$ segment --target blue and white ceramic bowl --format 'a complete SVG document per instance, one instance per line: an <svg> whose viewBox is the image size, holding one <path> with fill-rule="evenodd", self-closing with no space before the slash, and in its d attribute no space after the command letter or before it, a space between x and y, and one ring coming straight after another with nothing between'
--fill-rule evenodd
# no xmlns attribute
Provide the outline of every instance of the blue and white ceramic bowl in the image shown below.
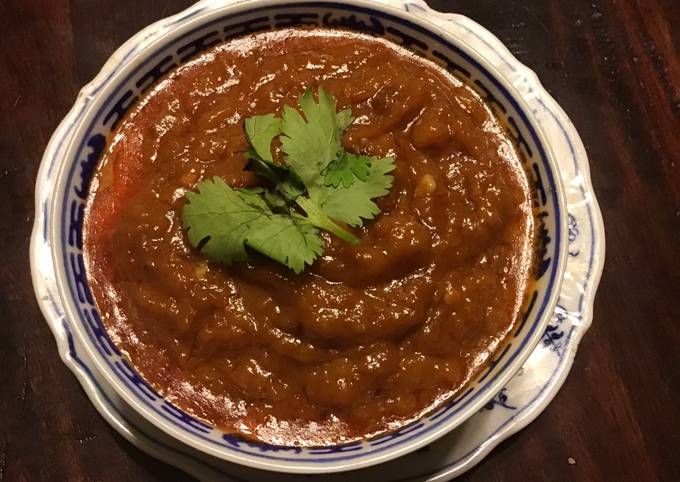
<svg viewBox="0 0 680 482"><path fill-rule="evenodd" d="M519 86L510 82L485 56L449 34L446 29L427 19L393 7L390 1L349 0L344 2L295 0L257 0L238 2L225 0L216 2L202 2L185 13L145 29L117 50L93 82L83 89L74 108L54 134L41 165L36 190L38 220L33 234L31 260L35 287L42 310L53 328L60 322L68 326L98 373L97 377L148 422L176 440L210 456L260 469L300 473L325 473L366 467L398 457L429 443L454 429L488 403L514 375L541 339L556 305L565 269L569 239L565 195L552 146ZM488 368L460 395L433 413L399 431L370 440L345 445L314 448L280 447L247 441L225 433L189 415L155 392L125 359L107 335L92 297L82 255L83 214L90 180L113 125L147 87L176 65L217 43L250 32L296 25L312 25L347 28L389 39L448 68L475 89L491 104L500 118L504 120L525 157L526 166L536 190L537 220L540 228L539 269L522 318L509 343Z"/></svg>

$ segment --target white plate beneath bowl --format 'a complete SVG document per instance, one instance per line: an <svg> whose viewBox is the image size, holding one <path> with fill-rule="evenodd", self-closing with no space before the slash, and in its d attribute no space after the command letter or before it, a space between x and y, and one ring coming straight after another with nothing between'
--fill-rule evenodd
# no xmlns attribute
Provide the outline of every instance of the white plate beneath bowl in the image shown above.
<svg viewBox="0 0 680 482"><path fill-rule="evenodd" d="M374 0L426 17L481 53L519 90L539 120L556 155L566 192L569 216L569 256L565 278L557 308L541 342L521 369L500 393L481 411L456 430L432 444L410 455L373 467L353 472L351 477L358 482L364 481L450 480L476 465L497 445L535 419L546 407L559 390L571 368L579 342L592 321L592 304L604 262L604 233L601 216L590 182L588 160L580 138L567 116L540 84L535 74L519 62L490 32L466 17L432 11L422 0ZM265 473L212 458L172 439L140 417L108 387L74 337L60 305L50 259L50 245L44 233L46 217L43 208L48 193L37 191L36 196L36 217L31 245L34 286L42 308L55 336L62 360L74 372L97 409L116 430L142 450L203 480L253 480L288 481L299 480L297 475ZM153 24L128 41L115 55L152 39L172 23L197 11L214 8L238 0L204 1L177 15ZM58 128L53 138L68 140L72 127L68 116ZM39 174L38 185L48 185L54 174L44 170ZM58 155L64 143L52 143L45 154ZM323 475L325 481L342 481L348 474ZM82 92L77 102L84 101Z"/></svg>

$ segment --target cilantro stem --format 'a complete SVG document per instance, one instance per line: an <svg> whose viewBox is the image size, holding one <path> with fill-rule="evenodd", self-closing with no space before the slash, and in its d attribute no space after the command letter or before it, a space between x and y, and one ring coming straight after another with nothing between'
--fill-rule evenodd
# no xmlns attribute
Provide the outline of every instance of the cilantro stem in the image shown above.
<svg viewBox="0 0 680 482"><path fill-rule="evenodd" d="M300 196L296 199L296 203L304 210L307 215L307 219L310 223L318 228L325 230L334 234L344 241L354 245L359 244L360 239L338 225L330 218L329 218L317 204L309 198L304 196Z"/></svg>

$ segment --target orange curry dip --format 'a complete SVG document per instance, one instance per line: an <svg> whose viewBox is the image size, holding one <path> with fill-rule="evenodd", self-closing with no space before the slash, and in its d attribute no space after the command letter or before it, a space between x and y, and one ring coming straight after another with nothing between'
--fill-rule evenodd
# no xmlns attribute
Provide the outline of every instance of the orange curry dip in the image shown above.
<svg viewBox="0 0 680 482"><path fill-rule="evenodd" d="M530 192L517 150L508 133L477 93L444 70L390 43L364 35L324 29L291 29L250 35L215 47L176 69L151 88L122 118L109 140L91 188L86 221L86 256L93 292L111 338L152 386L184 410L231 433L273 444L307 446L347 442L400 428L454 395L488 364L516 323L534 260L534 227ZM194 189L199 181L218 175L234 187L257 185L262 181L246 170L244 118L259 114L280 113L284 105L297 106L297 98L307 87L315 91L321 86L337 98L339 109L351 108L356 120L345 133L342 144L349 152L396 158L395 182L389 194L377 201L383 213L353 231L362 241L354 247L325 233L325 254L300 276L254 253L248 262L226 266L210 264L188 244L180 219L186 191Z"/></svg>

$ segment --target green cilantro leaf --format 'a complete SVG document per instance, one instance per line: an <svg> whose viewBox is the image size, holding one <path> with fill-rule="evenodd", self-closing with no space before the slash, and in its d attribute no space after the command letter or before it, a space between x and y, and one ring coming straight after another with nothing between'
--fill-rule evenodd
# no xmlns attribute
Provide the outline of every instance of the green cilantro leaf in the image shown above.
<svg viewBox="0 0 680 482"><path fill-rule="evenodd" d="M310 190L310 198L331 218L348 224L352 226L358 226L362 224L362 219L373 219L380 211L379 207L371 200L388 194L394 179L389 173L394 170L394 159L390 157L372 160L369 174L365 181L357 179L350 185L326 186Z"/></svg>
<svg viewBox="0 0 680 482"><path fill-rule="evenodd" d="M271 151L271 144L274 138L281 134L282 121L273 114L255 116L245 119L244 125L247 138L255 154L261 159L265 161L273 162L273 157Z"/></svg>
<svg viewBox="0 0 680 482"><path fill-rule="evenodd" d="M251 227L246 242L249 247L290 268L297 274L301 273L307 265L311 265L317 257L323 253L324 244L317 229L304 218L296 215L273 215Z"/></svg>
<svg viewBox="0 0 680 482"><path fill-rule="evenodd" d="M342 183L343 187L348 187L352 185L356 178L362 181L366 181L371 172L371 163L374 158L367 156L362 156L344 152L343 155L331 164L328 169L325 176L325 184L332 187L337 187Z"/></svg>
<svg viewBox="0 0 680 482"><path fill-rule="evenodd" d="M319 204L308 197L300 196L296 201L299 206L304 210L307 215L307 219L311 224L334 234L344 241L356 245L361 241L358 238L348 231L339 226L333 221Z"/></svg>
<svg viewBox="0 0 680 482"><path fill-rule="evenodd" d="M247 118L244 123L244 129L248 140L251 146L244 154L249 160L245 169L254 172L259 176L263 177L276 184L282 181L290 176L290 169L274 162L271 150L271 144L274 138L281 134L281 119L274 116L274 114L268 114Z"/></svg>
<svg viewBox="0 0 680 482"><path fill-rule="evenodd" d="M263 190L259 189L251 190L246 189L234 190L219 178L215 177L211 180L201 182L198 186L198 193L188 192L186 196L189 202L184 206L182 214L184 227L187 231L189 242L210 260L230 265L233 261L244 261L247 257L246 246L267 256L287 266L297 273L301 273L306 264L310 265L323 251L323 242L316 228L300 216L292 216L273 213L262 196Z"/></svg>
<svg viewBox="0 0 680 482"><path fill-rule="evenodd" d="M312 187L323 183L322 174L331 162L338 158L341 151L341 141L342 133L353 120L349 111L336 112L336 102L333 97L320 88L318 94L319 102L315 102L311 90L307 90L298 100L304 116L298 111L288 106L284 106L281 128L283 133L281 137L282 149L286 157L285 162L308 189Z"/></svg>

